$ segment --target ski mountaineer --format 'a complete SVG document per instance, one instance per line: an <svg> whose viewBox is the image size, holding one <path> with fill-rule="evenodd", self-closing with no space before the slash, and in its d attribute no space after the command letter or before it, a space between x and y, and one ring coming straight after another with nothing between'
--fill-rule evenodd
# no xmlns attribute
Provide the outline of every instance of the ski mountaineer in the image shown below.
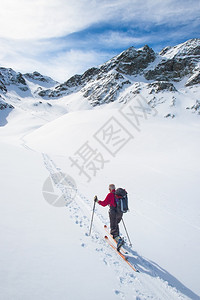
<svg viewBox="0 0 200 300"><path fill-rule="evenodd" d="M98 203L100 205L104 207L108 205L110 206L109 212L110 224L110 232L113 237L116 241L117 242L117 246L118 252L124 243L124 240L120 237L119 232L119 224L122 219L123 214L119 209L117 206L115 199L115 186L114 184L110 184L109 187L109 192L104 201L102 201L98 200L97 196L94 197L94 201Z"/></svg>

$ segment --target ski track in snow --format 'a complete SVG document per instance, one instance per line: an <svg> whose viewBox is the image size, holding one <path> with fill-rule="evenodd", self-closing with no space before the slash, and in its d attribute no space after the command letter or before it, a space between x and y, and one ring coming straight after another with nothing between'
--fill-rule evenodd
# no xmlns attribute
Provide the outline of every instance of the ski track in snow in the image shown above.
<svg viewBox="0 0 200 300"><path fill-rule="evenodd" d="M88 235L92 210L91 203L88 199L77 190L76 196L74 200L67 204L67 207L69 215L80 228L86 232L84 233L81 241L80 246L87 247L88 243L88 239L91 239L94 244L94 248L101 257L103 263L114 269L116 276L118 279L120 289L114 291L114 293L122 299L135 299L139 300L152 299L164 299L168 300L177 299L200 299L200 298L184 286L175 278L155 263L148 260L140 256L127 245L126 248L130 255L129 260L131 263L136 265L140 273L136 273L130 269L130 268L106 243L103 238L105 234L103 227L103 225L109 223L99 212L95 214L95 224L99 225L93 225L91 238ZM42 153L44 164L50 175L60 172L62 172L48 154ZM171 278L171 282L167 282L167 278ZM58 186L62 193L63 193L62 187ZM24 142L22 146L26 146Z"/></svg>

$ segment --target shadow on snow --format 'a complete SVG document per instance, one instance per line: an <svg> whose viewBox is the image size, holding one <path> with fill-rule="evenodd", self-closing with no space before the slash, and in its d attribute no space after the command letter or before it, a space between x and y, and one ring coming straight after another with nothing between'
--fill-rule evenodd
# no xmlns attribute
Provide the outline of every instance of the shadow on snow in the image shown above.
<svg viewBox="0 0 200 300"><path fill-rule="evenodd" d="M144 273L153 277L158 277L163 280L168 282L170 286L175 288L183 294L190 298L194 300L200 300L200 297L191 290L188 288L172 275L156 263L140 256L137 252L132 250L131 248L127 246L126 248L133 257L128 257L129 262L136 265L140 273Z"/></svg>

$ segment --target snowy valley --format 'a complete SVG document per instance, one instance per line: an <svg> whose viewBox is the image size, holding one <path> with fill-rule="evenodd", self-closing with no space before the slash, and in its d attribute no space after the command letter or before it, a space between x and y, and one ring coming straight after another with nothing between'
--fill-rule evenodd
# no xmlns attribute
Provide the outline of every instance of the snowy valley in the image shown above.
<svg viewBox="0 0 200 300"><path fill-rule="evenodd" d="M1 199L0 205L1 217L1 243L0 300L16 300L35 299L44 300L137 299L200 299L199 269L200 265L200 206L198 192L200 173L199 147L200 143L200 39L193 39L179 45L165 48L158 54L147 45L139 49L131 47L100 66L91 68L81 75L75 75L62 84L37 72L23 74L4 67L0 67L0 99ZM123 216L132 242L131 248L122 224L119 228L126 241L125 248L128 252L130 263L138 267L139 273L133 271L104 240L104 224L109 225L108 208L96 207L92 235L88 236L93 204L94 194L103 200L108 192L109 183L115 183L117 187L124 187L128 192L130 212ZM90 151L90 158L82 158L85 152ZM69 185L69 181L73 183L73 188Z"/></svg>

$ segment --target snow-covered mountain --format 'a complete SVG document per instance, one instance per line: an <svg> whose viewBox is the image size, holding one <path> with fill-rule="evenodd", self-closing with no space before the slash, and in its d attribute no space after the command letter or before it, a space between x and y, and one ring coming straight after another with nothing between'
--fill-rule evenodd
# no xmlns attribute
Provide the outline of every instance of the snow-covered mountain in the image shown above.
<svg viewBox="0 0 200 300"><path fill-rule="evenodd" d="M62 97L78 91L85 97L92 106L100 105L118 100L122 101L126 100L120 97L121 93L128 88L128 94L140 94L145 95L148 102L153 102L155 106L160 103L164 93L169 91L174 105L177 97L181 94L187 95L189 93L193 95L194 102L192 106L188 102L189 108L193 108L193 105L199 104L199 99L195 95L197 87L199 83L200 47L200 39L193 39L174 47L165 47L158 55L150 48L147 45L140 49L130 48L115 57L97 68L92 68L88 70L83 74L74 76L64 83L53 88L40 91L39 95L45 99L53 98L53 99Z"/></svg>
<svg viewBox="0 0 200 300"><path fill-rule="evenodd" d="M104 299L141 300L151 299L160 300L200 300L200 291L199 284L200 244L199 240L200 220L199 186L200 170L199 152L200 142L199 108L200 90L199 79L200 39L194 39L174 47L167 47L157 54L148 45L140 49L130 48L100 66L89 69L83 75L76 75L61 84L37 72L22 74L11 69L0 68L0 188L1 192L0 209L1 244L0 255L1 264L0 279L1 299L82 300ZM108 183L114 183L119 187L124 187L128 192L130 212L123 217L133 244L130 248L124 227L120 223L120 231L126 242L125 246L130 263L136 265L140 273L134 272L104 240L104 224L109 225L108 213L106 208L98 206L95 211L92 234L88 237L94 195L98 195L99 199L105 199ZM76 184L72 187L67 184L71 179Z"/></svg>
<svg viewBox="0 0 200 300"><path fill-rule="evenodd" d="M170 116L174 117L180 113L180 107L187 110L195 113L199 113L200 105L200 89L199 85L200 81L200 39L191 39L182 44L172 47L165 47L160 53L156 53L146 45L138 50L132 47L124 51L99 67L94 67L88 70L81 75L75 75L65 82L61 84L46 76L41 75L37 72L22 74L11 69L4 68L0 68L0 93L1 109L11 109L17 106L19 102L24 100L24 104L19 107L35 111L36 106L39 114L51 106L50 115L54 115L53 111L56 107L56 115L66 113L66 107L76 98L80 105L83 102L88 103L88 107L93 107L116 101L122 103L139 95L144 97L149 105L156 107L164 104L165 108L163 112L163 116ZM60 108L59 100L63 100ZM30 102L26 102L28 96Z"/></svg>

